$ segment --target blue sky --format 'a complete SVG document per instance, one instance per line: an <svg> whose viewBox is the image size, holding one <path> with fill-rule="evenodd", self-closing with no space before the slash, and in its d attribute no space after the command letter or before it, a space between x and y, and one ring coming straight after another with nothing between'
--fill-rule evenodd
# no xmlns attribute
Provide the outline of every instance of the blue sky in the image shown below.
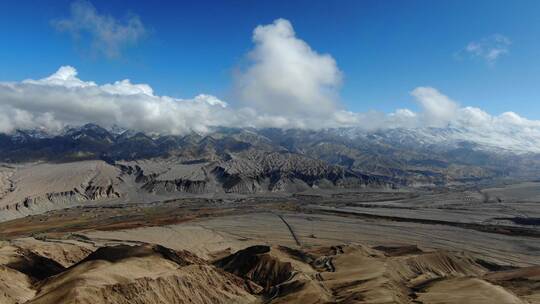
<svg viewBox="0 0 540 304"><path fill-rule="evenodd" d="M277 17L290 20L297 36L321 54L331 54L344 76L339 98L348 110L355 111L377 110L390 113L398 108L417 109L410 92L420 86L434 87L464 106L477 106L494 115L510 110L531 119L540 119L540 16L540 2L536 1L296 1L197 1L190 2L169 1L90 1L100 14L109 15L121 21L137 14L147 33L113 58L99 52L88 51L90 47L89 37L83 35L78 41L53 26L54 21L69 17L71 1L18 1L0 2L0 81L17 81L28 78L43 78L64 65L76 66L81 79L104 83L129 78L133 83L149 83L157 94L188 98L201 93L211 94L232 103L231 87L234 72L245 63L245 54L253 48L252 33L257 25L271 24ZM503 36L510 42L505 45L506 53L491 61L464 49L472 43L489 42L495 34Z"/></svg>

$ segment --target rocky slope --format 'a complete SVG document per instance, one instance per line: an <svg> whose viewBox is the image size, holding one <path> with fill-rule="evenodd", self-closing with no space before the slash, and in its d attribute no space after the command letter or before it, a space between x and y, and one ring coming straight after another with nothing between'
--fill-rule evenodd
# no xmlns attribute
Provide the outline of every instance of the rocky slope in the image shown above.
<svg viewBox="0 0 540 304"><path fill-rule="evenodd" d="M228 158L213 160L195 160L178 157L159 158L109 163L102 161L85 161L62 163L42 163L20 164L4 167L0 177L0 220L6 220L53 210L89 204L110 203L145 202L190 196L243 195L273 193L288 194L319 189L355 189L367 187L382 189L391 188L396 186L380 178L356 173L349 170L298 154L283 152L263 153L252 149L236 153L230 152Z"/></svg>
<svg viewBox="0 0 540 304"><path fill-rule="evenodd" d="M14 168L6 174L4 180L0 182L6 190L0 197L0 219L7 219L71 206L77 203L115 198L120 196L117 187L121 181L118 178L120 170L102 161L81 161L81 162L57 164L31 164Z"/></svg>
<svg viewBox="0 0 540 304"><path fill-rule="evenodd" d="M212 193L228 193L247 194L271 192L293 193L316 188L360 188L364 187L389 188L394 186L381 178L355 173L338 166L329 164L323 161L296 154L285 152L270 152L266 153L251 149L242 152L229 154L229 158L214 161L208 160L182 161L176 158L148 160L125 162L117 162L117 166L126 174L134 176L137 183L141 184L141 188L149 192L156 193L178 192L195 194Z"/></svg>

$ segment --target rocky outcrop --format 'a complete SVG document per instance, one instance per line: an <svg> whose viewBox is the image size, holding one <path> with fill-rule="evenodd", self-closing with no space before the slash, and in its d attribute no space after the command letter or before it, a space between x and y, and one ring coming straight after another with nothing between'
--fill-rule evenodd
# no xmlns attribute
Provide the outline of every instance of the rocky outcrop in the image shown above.
<svg viewBox="0 0 540 304"><path fill-rule="evenodd" d="M310 158L299 154L283 152L264 153L257 150L250 149L239 153L231 153L229 159L216 161L192 161L179 158L158 159L130 162L118 162L117 165L124 174L132 176L144 191L155 193L170 193L175 192L192 194L215 193L225 193L248 194L271 192L294 193L316 188L356 188L369 187L386 188L394 186L380 178L355 173L338 166L328 164L323 161Z"/></svg>
<svg viewBox="0 0 540 304"><path fill-rule="evenodd" d="M270 253L271 249L269 246L252 246L238 252L215 262L214 265L236 275L250 280L263 287L265 292L269 291L271 287L276 286L290 279L293 275L294 270L291 263L283 262Z"/></svg>
<svg viewBox="0 0 540 304"><path fill-rule="evenodd" d="M150 193L156 193L160 194L167 193L177 193L200 194L213 192L216 188L212 186L206 171L206 163L192 163L184 164L181 160L161 159L153 159L140 162L119 162L117 165L124 174L134 177L134 181L141 186L140 188Z"/></svg>
<svg viewBox="0 0 540 304"><path fill-rule="evenodd" d="M238 154L231 160L218 163L212 171L223 186L225 192L250 193L270 191L271 192L298 192L313 188L344 188L377 187L391 187L392 185L382 179L354 173L338 166L329 165L323 161L309 158L302 155L282 152L264 153L253 150Z"/></svg>
<svg viewBox="0 0 540 304"><path fill-rule="evenodd" d="M173 192L177 192L195 194L201 194L210 192L207 186L207 181L195 181L180 179L175 180L159 181L153 180L146 182L141 188L147 191L154 193Z"/></svg>

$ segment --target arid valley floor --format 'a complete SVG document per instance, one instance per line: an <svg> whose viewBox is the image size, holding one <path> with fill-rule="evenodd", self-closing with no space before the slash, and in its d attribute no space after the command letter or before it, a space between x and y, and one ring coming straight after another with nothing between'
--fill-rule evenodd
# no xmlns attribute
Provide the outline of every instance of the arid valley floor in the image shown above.
<svg viewBox="0 0 540 304"><path fill-rule="evenodd" d="M409 192L405 190L320 191L294 195L224 196L219 198L199 197L123 203L90 202L67 209L55 210L0 223L0 303L288 303L540 303L540 209L537 202L540 197L540 183L527 182L471 189L463 188Z"/></svg>

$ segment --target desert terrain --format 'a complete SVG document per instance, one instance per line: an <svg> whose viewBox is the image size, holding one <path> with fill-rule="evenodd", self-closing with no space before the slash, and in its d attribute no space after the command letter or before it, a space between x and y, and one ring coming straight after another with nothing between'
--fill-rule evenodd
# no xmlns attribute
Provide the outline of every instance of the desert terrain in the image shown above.
<svg viewBox="0 0 540 304"><path fill-rule="evenodd" d="M114 196L100 200L89 200L37 214L0 222L0 277L0 303L341 303L540 303L540 211L534 198L540 194L540 183L527 182L492 185L483 189L462 187L434 190L376 189L315 191L292 194L229 195L165 198L155 194L148 194L139 200L121 200ZM87 175L75 173L72 182L111 185L103 176L91 174L94 165L84 168ZM67 183L58 181L58 192Z"/></svg>
<svg viewBox="0 0 540 304"><path fill-rule="evenodd" d="M402 134L367 134L362 140L347 137L333 131L219 130L207 136L197 135L152 137L127 131L120 134L89 124L52 137L12 136L6 139L10 145L0 151L7 162L0 164L0 304L33 303L53 304L62 303L120 304L129 303L477 303L540 303L540 183L535 179L539 158L534 154L513 154L502 151L482 150L463 144L439 146L434 154L433 146L403 142Z"/></svg>

